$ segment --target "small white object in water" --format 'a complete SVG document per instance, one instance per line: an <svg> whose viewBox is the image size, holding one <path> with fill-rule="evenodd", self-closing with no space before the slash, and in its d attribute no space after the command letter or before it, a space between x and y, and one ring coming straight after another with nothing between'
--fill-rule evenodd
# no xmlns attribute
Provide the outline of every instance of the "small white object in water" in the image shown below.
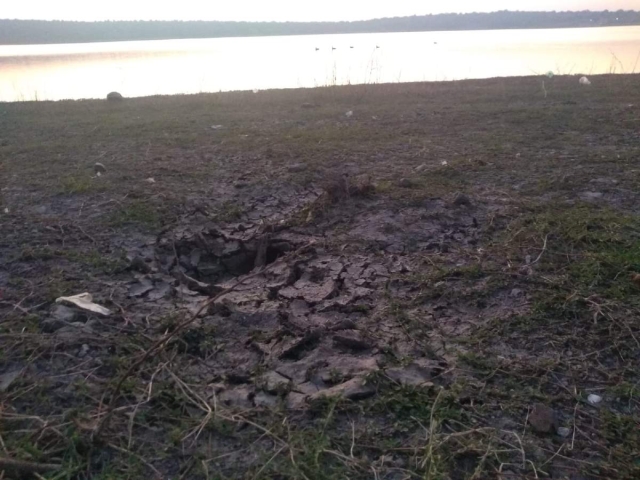
<svg viewBox="0 0 640 480"><path fill-rule="evenodd" d="M598 395L594 394L590 394L587 399L588 401L591 405L595 405L599 404L602 400L602 397Z"/></svg>
<svg viewBox="0 0 640 480"><path fill-rule="evenodd" d="M345 115L346 117L350 117L353 116L353 111L347 111Z"/></svg>
<svg viewBox="0 0 640 480"><path fill-rule="evenodd" d="M591 85L591 83L589 79L585 76L584 76L579 79L579 83L582 85Z"/></svg>

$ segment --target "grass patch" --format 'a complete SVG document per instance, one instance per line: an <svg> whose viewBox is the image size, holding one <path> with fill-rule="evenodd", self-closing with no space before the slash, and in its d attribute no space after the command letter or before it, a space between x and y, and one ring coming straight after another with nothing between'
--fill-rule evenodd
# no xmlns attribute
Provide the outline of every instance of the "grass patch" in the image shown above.
<svg viewBox="0 0 640 480"><path fill-rule="evenodd" d="M151 229L156 228L160 226L160 215L156 208L148 202L141 200L134 200L119 208L111 215L109 223L114 227L120 227L132 225L140 226Z"/></svg>

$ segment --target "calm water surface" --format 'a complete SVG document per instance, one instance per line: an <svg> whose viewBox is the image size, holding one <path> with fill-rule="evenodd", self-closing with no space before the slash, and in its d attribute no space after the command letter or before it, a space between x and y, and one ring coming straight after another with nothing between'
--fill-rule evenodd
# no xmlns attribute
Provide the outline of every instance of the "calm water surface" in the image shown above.
<svg viewBox="0 0 640 480"><path fill-rule="evenodd" d="M502 76L518 76L547 73L564 74L640 73L640 27L611 27L613 28L400 33L150 41L56 45L0 46L0 101L80 99L85 98L102 98L110 91L117 90L127 97L168 94L324 86L337 84L453 80Z"/></svg>

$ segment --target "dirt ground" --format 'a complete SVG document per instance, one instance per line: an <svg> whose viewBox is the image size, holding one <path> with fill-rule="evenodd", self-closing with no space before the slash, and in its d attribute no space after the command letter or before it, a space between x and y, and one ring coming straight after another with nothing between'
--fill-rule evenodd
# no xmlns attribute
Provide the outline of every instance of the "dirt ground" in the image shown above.
<svg viewBox="0 0 640 480"><path fill-rule="evenodd" d="M5 478L106 479L170 478L175 479L627 479L640 478L640 275L640 109L639 76L593 76L591 86L579 85L577 76L545 79L546 97L539 78L364 86L97 101L0 104L0 468ZM56 299L86 292L110 312L101 315Z"/></svg>

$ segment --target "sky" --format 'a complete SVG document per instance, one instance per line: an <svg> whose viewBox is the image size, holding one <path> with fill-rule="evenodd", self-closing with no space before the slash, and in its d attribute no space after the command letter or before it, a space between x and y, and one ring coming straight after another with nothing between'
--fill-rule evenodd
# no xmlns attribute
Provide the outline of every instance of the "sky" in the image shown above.
<svg viewBox="0 0 640 480"><path fill-rule="evenodd" d="M640 0L448 0L444 1L430 0L190 0L111 0L104 2L89 0L0 0L0 18L60 20L227 20L260 21L323 21L356 20L398 16L421 15L432 13L510 10L595 10L640 9Z"/></svg>

